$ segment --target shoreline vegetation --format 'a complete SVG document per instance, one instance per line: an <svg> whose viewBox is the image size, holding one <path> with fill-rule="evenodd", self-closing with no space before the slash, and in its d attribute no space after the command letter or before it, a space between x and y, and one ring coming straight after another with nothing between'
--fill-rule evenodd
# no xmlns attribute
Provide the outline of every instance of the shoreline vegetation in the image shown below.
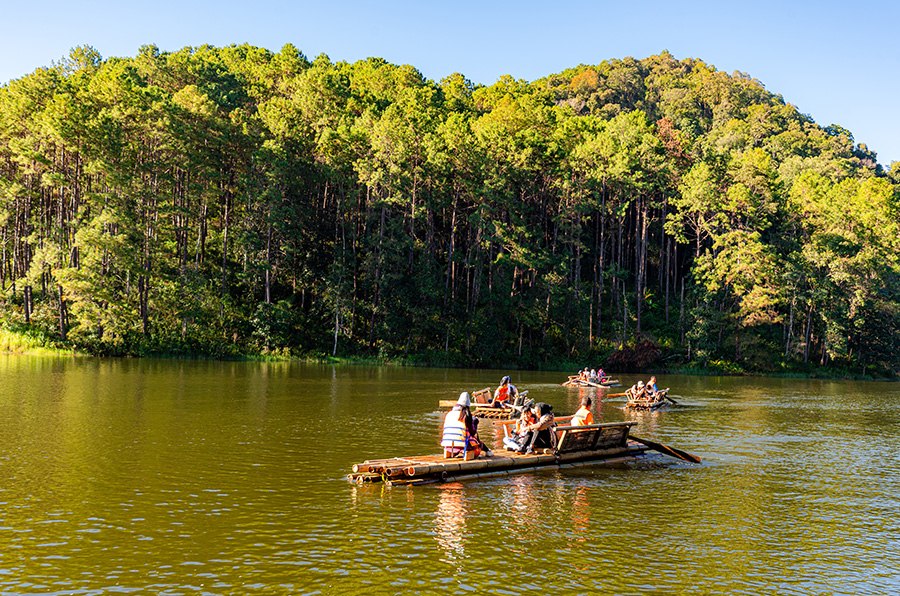
<svg viewBox="0 0 900 596"><path fill-rule="evenodd" d="M413 67L373 58L353 63L308 58L291 44L276 52L248 45L188 47L171 53L147 44L135 56L104 59L90 46L74 48L66 58L0 86L0 322L3 351L57 350L95 355L313 360L572 371L592 362L614 371L897 378L900 370L900 163L884 169L875 152L838 124L821 125L746 73L724 73L699 59L659 55L580 65L531 82L504 76L492 85L474 85L459 73L431 82Z"/></svg>
<svg viewBox="0 0 900 596"><path fill-rule="evenodd" d="M339 357L323 354L294 355L284 351L273 353L243 354L225 358L203 354L177 354L157 353L147 354L139 357L182 360L210 360L276 362L299 362L315 364L421 367L432 368L472 368L439 359L430 360L422 356L413 355L401 358L381 358L369 356ZM855 380L876 381L897 380L897 377L875 376L832 368L812 367L806 370L744 371L730 362L714 362L711 366L703 367L689 365L670 368L664 367L644 370L626 371L631 374L646 373L701 376L733 376L810 379ZM0 328L0 355L33 356L66 356L92 358L97 355L74 350L51 341L48 346L39 338L26 334ZM537 370L568 372L579 370L583 367L577 362L556 362L542 366ZM498 364L487 368L502 368L508 370L520 370L515 364Z"/></svg>

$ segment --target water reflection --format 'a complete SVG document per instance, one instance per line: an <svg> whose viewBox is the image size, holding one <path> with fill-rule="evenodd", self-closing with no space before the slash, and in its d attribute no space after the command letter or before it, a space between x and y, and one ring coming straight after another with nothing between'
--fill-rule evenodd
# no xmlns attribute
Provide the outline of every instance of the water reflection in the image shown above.
<svg viewBox="0 0 900 596"><path fill-rule="evenodd" d="M574 491L573 500L571 507L571 517L572 519L571 528L575 541L580 542L585 542L589 534L596 531L596 528L590 528L591 514L591 509L589 495L589 489L583 485L578 485Z"/></svg>
<svg viewBox="0 0 900 596"><path fill-rule="evenodd" d="M646 410L629 408L623 407L624 419L638 423L634 428L644 434L657 434L666 414L665 407L655 410Z"/></svg>
<svg viewBox="0 0 900 596"><path fill-rule="evenodd" d="M434 520L434 534L438 545L445 554L449 562L458 563L465 555L465 543L467 510L465 488L459 483L443 484L439 489L439 497Z"/></svg>

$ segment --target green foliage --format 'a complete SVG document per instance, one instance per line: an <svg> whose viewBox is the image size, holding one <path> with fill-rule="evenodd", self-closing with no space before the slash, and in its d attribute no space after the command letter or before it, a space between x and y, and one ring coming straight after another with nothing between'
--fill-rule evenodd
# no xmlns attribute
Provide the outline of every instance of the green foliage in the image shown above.
<svg viewBox="0 0 900 596"><path fill-rule="evenodd" d="M464 366L556 366L603 359L646 341L664 347L669 362L729 373L751 370L795 371L817 364L881 375L897 372L900 311L900 205L896 167L884 173L870 150L837 124L824 129L745 74L727 75L698 60L677 60L669 54L580 66L532 83L505 76L490 86L475 86L458 72L435 84L412 67L374 58L350 64L320 56L311 61L289 44L276 53L247 45L190 47L170 53L145 45L135 57L104 60L92 47L78 47L59 63L0 87L0 286L6 323L48 345L69 346L97 354L328 355Z"/></svg>

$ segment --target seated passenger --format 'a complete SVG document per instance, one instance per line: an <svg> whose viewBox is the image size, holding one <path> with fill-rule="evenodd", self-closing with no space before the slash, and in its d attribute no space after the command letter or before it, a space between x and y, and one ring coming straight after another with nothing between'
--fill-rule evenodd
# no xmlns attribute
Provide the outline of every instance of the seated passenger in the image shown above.
<svg viewBox="0 0 900 596"><path fill-rule="evenodd" d="M518 394L517 388L511 384L509 376L504 376L501 380L501 384L495 391L491 407L506 407L509 400L515 400L515 398Z"/></svg>
<svg viewBox="0 0 900 596"><path fill-rule="evenodd" d="M645 387L645 392L648 397L652 399L656 399L659 392L657 384L657 380L655 376L651 376L648 382Z"/></svg>
<svg viewBox="0 0 900 596"><path fill-rule="evenodd" d="M581 407L574 415L569 424L572 426L577 426L593 424L593 415L590 409L592 404L592 398L587 396L581 399Z"/></svg>
<svg viewBox="0 0 900 596"><path fill-rule="evenodd" d="M491 452L477 436L477 428L478 420L472 416L470 409L471 399L468 392L462 392L457 403L445 417L441 445L444 449L444 457L465 457L469 453L476 458L483 452L488 456L492 456Z"/></svg>
<svg viewBox="0 0 900 596"><path fill-rule="evenodd" d="M602 367L599 367L597 373L598 378L601 383L605 382L608 378Z"/></svg>
<svg viewBox="0 0 900 596"><path fill-rule="evenodd" d="M503 442L507 450L514 451L520 451L525 445L525 440L530 436L525 430L526 427L536 422L537 418L531 408L524 408L520 416L516 421L514 429L510 436L504 438Z"/></svg>
<svg viewBox="0 0 900 596"><path fill-rule="evenodd" d="M524 430L527 436L527 441L519 451L521 453L532 453L535 448L550 448L552 449L556 447L555 418L550 405L545 403L536 403L532 409L537 419L535 422L524 427Z"/></svg>
<svg viewBox="0 0 900 596"><path fill-rule="evenodd" d="M599 381L596 370L592 369L591 370L589 374L589 378L590 382L595 383Z"/></svg>
<svg viewBox="0 0 900 596"><path fill-rule="evenodd" d="M628 391L630 399L638 400L645 399L645 389L643 381L638 381L636 385L633 385Z"/></svg>

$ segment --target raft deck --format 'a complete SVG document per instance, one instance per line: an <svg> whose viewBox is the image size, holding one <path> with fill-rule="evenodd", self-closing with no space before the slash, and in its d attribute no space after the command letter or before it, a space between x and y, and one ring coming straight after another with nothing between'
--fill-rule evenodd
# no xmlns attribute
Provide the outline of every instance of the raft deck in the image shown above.
<svg viewBox="0 0 900 596"><path fill-rule="evenodd" d="M507 452L471 460L459 458L446 458L442 455L430 455L369 460L353 466L353 472L347 477L352 481L359 483L383 482L389 485L414 485L507 475L547 468L625 461L641 455L649 448L645 445L628 441L628 432L635 422L618 422L580 426L561 426L556 429L558 439L556 451L546 450L532 454Z"/></svg>

